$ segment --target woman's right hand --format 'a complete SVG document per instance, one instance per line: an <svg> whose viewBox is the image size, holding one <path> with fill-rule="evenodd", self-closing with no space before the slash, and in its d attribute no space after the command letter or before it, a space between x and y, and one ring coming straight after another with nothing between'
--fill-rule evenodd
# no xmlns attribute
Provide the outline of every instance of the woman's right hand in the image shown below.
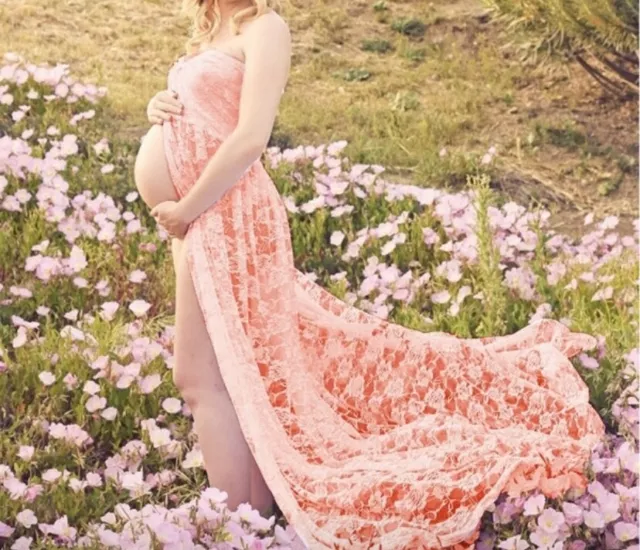
<svg viewBox="0 0 640 550"><path fill-rule="evenodd" d="M170 90L162 90L154 95L147 105L147 114L149 122L153 124L163 124L164 121L170 120L172 114L176 114L180 115L182 113L183 105L177 98L177 93Z"/></svg>

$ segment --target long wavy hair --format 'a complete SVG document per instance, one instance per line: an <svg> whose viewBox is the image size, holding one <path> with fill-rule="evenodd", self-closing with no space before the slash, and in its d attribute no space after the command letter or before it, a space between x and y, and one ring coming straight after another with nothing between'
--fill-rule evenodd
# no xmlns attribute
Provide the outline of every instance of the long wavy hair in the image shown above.
<svg viewBox="0 0 640 550"><path fill-rule="evenodd" d="M187 16L192 20L191 35L185 44L186 50L188 54L198 50L199 46L203 43L210 42L220 29L221 21L221 14L218 0L182 0L181 13ZM280 0L251 0L252 6L240 10L231 17L230 25L233 35L238 35L241 23L257 18L272 9L276 10L280 8ZM240 4L239 0L235 2Z"/></svg>

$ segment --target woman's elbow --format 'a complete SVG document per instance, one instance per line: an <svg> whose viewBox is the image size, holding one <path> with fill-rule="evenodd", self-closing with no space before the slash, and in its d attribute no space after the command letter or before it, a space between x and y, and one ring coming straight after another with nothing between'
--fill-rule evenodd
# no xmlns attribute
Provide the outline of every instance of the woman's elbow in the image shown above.
<svg viewBox="0 0 640 550"><path fill-rule="evenodd" d="M259 158L267 146L270 136L262 136L254 131L252 132L245 132L239 134L238 138L243 148L249 156Z"/></svg>

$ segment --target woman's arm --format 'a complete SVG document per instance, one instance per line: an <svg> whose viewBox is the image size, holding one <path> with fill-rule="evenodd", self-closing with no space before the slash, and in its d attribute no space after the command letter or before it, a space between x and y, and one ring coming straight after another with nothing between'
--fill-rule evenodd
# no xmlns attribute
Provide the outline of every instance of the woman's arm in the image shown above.
<svg viewBox="0 0 640 550"><path fill-rule="evenodd" d="M291 38L288 25L274 12L257 19L247 30L245 49L245 64L240 103L238 124L234 130L223 142L209 161L197 181L188 193L179 203L178 207L185 220L190 223L217 201L244 173L260 156L266 147L272 131L279 105L289 75L291 52Z"/></svg>

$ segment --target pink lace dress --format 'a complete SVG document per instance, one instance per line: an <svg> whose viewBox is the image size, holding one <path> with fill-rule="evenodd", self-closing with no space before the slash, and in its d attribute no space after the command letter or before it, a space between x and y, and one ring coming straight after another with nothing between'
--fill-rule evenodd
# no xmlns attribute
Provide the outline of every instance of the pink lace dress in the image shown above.
<svg viewBox="0 0 640 550"><path fill-rule="evenodd" d="M261 471L280 508L310 549L468 549L478 537L480 517L503 491L514 495L536 488L553 497L572 487L586 487L584 469L593 447L604 433L604 424L589 403L588 389L568 358L595 345L594 337L570 332L564 325L546 319L513 335L491 339L463 339L442 333L424 333L390 323L347 304L309 280L294 266L286 207L271 179L258 159L226 194L192 224L186 237L190 270L220 369L247 441ZM183 116L164 124L163 137L171 178L180 197L188 192L207 162L237 122L244 67L242 62L219 50L213 49L179 60L169 71L168 83L185 105Z"/></svg>

